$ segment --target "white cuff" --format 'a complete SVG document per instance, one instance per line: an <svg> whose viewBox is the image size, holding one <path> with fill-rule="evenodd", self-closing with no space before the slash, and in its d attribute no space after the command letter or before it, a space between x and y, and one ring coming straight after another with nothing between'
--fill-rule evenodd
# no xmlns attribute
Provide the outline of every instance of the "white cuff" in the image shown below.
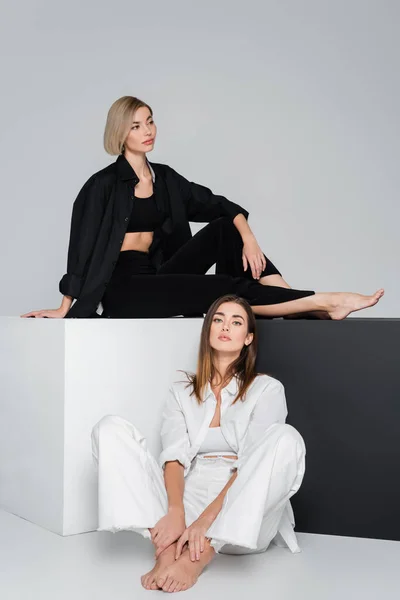
<svg viewBox="0 0 400 600"><path fill-rule="evenodd" d="M162 469L165 467L165 463L171 461L178 461L184 468L185 477L190 468L191 462L185 451L181 449L177 448L178 449L172 448L166 448L160 455L159 460L159 464Z"/></svg>

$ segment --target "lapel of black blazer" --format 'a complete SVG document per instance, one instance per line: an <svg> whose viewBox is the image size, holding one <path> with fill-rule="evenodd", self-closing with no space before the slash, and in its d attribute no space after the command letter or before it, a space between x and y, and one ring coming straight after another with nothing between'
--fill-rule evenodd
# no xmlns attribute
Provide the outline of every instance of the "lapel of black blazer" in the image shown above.
<svg viewBox="0 0 400 600"><path fill-rule="evenodd" d="M158 209L165 217L164 221L161 227L162 234L168 235L172 233L171 207L169 194L164 172L160 165L154 165L150 163L155 173L155 178L154 189L156 204Z"/></svg>

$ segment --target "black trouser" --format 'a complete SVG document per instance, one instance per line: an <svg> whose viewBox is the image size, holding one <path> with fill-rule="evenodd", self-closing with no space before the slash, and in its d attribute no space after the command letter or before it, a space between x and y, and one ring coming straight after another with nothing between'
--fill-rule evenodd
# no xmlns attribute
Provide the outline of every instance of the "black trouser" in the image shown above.
<svg viewBox="0 0 400 600"><path fill-rule="evenodd" d="M253 279L250 267L244 272L242 260L242 240L231 219L221 218L210 223L196 234L157 270L152 264L150 254L131 250L121 252L111 279L102 300L104 317L121 318L169 317L179 315L189 316L206 313L213 301L224 294L235 294L244 298L253 306L277 304L312 295L314 291L302 291L272 286L266 286ZM261 273L261 277L273 274L280 274L274 265L266 257L266 269ZM204 275L214 263L216 266L216 275Z"/></svg>

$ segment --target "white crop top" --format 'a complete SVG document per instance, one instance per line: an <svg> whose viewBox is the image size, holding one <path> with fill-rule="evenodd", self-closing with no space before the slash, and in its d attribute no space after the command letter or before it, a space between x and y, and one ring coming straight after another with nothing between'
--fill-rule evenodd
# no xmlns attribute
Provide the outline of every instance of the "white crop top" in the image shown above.
<svg viewBox="0 0 400 600"><path fill-rule="evenodd" d="M201 445L198 452L200 454L208 454L212 453L219 454L231 454L235 455L232 449L227 442L221 431L221 427L209 427L206 436Z"/></svg>

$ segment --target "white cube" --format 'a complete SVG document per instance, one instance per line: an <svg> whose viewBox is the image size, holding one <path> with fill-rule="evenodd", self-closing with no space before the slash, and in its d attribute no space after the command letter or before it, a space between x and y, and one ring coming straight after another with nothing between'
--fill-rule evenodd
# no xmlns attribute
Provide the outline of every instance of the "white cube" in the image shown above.
<svg viewBox="0 0 400 600"><path fill-rule="evenodd" d="M131 421L148 439L150 449L157 457L160 450L159 433L162 407L170 382L185 378L177 369L194 371L203 319L77 319L71 320L0 317L0 507L61 535L70 535L97 529L97 480L91 454L91 429L105 414L119 415Z"/></svg>

